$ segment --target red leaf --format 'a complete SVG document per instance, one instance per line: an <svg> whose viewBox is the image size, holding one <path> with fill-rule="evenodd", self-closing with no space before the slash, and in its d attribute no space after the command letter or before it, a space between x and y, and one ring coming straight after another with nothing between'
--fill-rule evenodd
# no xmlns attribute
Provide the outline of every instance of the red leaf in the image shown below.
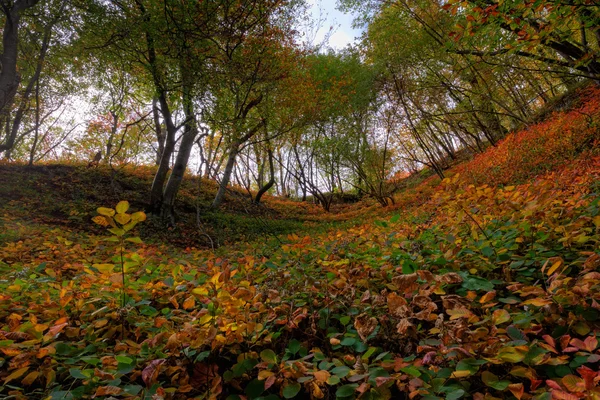
<svg viewBox="0 0 600 400"><path fill-rule="evenodd" d="M594 380L597 375L597 372L593 371L593 370L586 366L582 366L577 369L577 371L584 380L585 382L586 390L588 390L592 389L595 385L595 384Z"/></svg>
<svg viewBox="0 0 600 400"><path fill-rule="evenodd" d="M142 378L147 387L151 387L156 381L158 377L160 370L160 366L167 360L163 359L153 360L142 372Z"/></svg>
<svg viewBox="0 0 600 400"><path fill-rule="evenodd" d="M565 392L560 390L553 390L552 393L552 397L553 399L566 400L578 400L579 398L578 396L571 394Z"/></svg>
<svg viewBox="0 0 600 400"><path fill-rule="evenodd" d="M550 388L558 390L562 390L562 387L556 382L552 380L546 380L546 383Z"/></svg>

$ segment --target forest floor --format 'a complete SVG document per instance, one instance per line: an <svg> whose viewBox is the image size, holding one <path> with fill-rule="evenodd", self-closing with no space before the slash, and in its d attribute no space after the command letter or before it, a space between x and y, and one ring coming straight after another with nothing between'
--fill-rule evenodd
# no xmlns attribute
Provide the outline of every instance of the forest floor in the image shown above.
<svg viewBox="0 0 600 400"><path fill-rule="evenodd" d="M149 168L125 168L117 172L74 165L0 166L0 398L28 399L135 398L279 399L284 398L388 399L392 398L473 399L600 399L600 247L600 92L589 88L570 109L549 114L545 120L509 136L483 154L448 171L444 182L433 176L397 194L395 205L384 209L368 201L339 207L327 215L315 205L268 197L264 206L252 208L242 192L230 191L224 212L210 212L207 206L216 187L208 181L188 180L178 201L178 226L166 231L158 222L130 212L142 210L153 171ZM138 222L127 234L101 224Z"/></svg>

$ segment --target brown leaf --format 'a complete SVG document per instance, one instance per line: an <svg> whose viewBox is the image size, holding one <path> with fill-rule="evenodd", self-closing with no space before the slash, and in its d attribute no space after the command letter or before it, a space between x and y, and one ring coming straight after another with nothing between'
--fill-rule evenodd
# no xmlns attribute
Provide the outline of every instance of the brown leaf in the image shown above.
<svg viewBox="0 0 600 400"><path fill-rule="evenodd" d="M160 372L160 367L166 360L164 359L152 360L149 365L142 370L142 379L147 387L151 387L156 381Z"/></svg>
<svg viewBox="0 0 600 400"><path fill-rule="evenodd" d="M396 326L398 334L413 336L414 334L414 326L407 318L403 318Z"/></svg>
<svg viewBox="0 0 600 400"><path fill-rule="evenodd" d="M101 370L96 368L94 371L94 376L98 377L103 380L108 380L110 381L115 379L115 377L113 374L107 373Z"/></svg>
<svg viewBox="0 0 600 400"><path fill-rule="evenodd" d="M391 315L398 318L405 318L411 315L412 313L408 307L408 303L404 297L399 296L394 293L390 293L387 297L387 303L390 314Z"/></svg>
<svg viewBox="0 0 600 400"><path fill-rule="evenodd" d="M366 341L368 336L372 334L377 326L378 322L376 318L370 317L365 312L356 318L354 322L354 326L357 330L360 337L363 341Z"/></svg>
<svg viewBox="0 0 600 400"><path fill-rule="evenodd" d="M457 284L462 282L463 281L462 277L459 274L452 272L439 276L436 276L436 279L445 284Z"/></svg>
<svg viewBox="0 0 600 400"><path fill-rule="evenodd" d="M445 296L442 296L443 307L447 310L460 309L468 308L469 304L468 300L465 299L457 295L449 295Z"/></svg>
<svg viewBox="0 0 600 400"><path fill-rule="evenodd" d="M363 303L368 303L370 301L371 297L370 291L368 290L367 289L361 297L360 302Z"/></svg>
<svg viewBox="0 0 600 400"><path fill-rule="evenodd" d="M393 277L392 280L393 285L396 286L398 291L402 293L406 293L413 292L418 286L416 283L418 279L418 275L415 273L410 274L406 274Z"/></svg>

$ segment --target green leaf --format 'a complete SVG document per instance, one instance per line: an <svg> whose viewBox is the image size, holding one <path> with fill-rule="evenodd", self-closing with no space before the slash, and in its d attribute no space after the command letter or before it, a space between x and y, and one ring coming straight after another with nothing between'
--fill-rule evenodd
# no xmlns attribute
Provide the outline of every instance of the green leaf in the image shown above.
<svg viewBox="0 0 600 400"><path fill-rule="evenodd" d="M115 358L119 363L128 364L132 364L134 360L132 358L125 356L116 356Z"/></svg>
<svg viewBox="0 0 600 400"><path fill-rule="evenodd" d="M290 341L287 348L290 353L294 355L298 353L302 347L300 342L298 340L294 339Z"/></svg>
<svg viewBox="0 0 600 400"><path fill-rule="evenodd" d="M488 246L486 246L481 250L483 255L487 257L487 258L491 258L494 254L494 249Z"/></svg>
<svg viewBox="0 0 600 400"><path fill-rule="evenodd" d="M264 381L263 381L257 379L253 379L246 387L245 391L246 395L251 399L254 399L260 396L264 391Z"/></svg>
<svg viewBox="0 0 600 400"><path fill-rule="evenodd" d="M210 354L210 351L206 351L202 352L196 356L195 362L200 362L207 358Z"/></svg>
<svg viewBox="0 0 600 400"><path fill-rule="evenodd" d="M355 392L355 391L358 386L358 384L354 383L352 384L347 384L340 387L336 390L336 396L339 397L347 397L352 396Z"/></svg>
<svg viewBox="0 0 600 400"><path fill-rule="evenodd" d="M80 379L89 379L90 376L86 375L78 368L71 368L70 370L69 368L69 373L73 378Z"/></svg>
<svg viewBox="0 0 600 400"><path fill-rule="evenodd" d="M454 388L450 391L446 392L446 400L455 400L459 399L464 396L465 392L463 389L455 388Z"/></svg>
<svg viewBox="0 0 600 400"><path fill-rule="evenodd" d="M405 274L410 274L414 273L418 270L418 266L411 260L405 259L402 262L402 273Z"/></svg>
<svg viewBox="0 0 600 400"><path fill-rule="evenodd" d="M334 386L340 383L341 380L339 376L335 375L333 375L329 377L326 382L327 382L328 385L333 386Z"/></svg>
<svg viewBox="0 0 600 400"><path fill-rule="evenodd" d="M283 388L283 394L284 398L289 399L294 397L299 393L301 389L301 385L298 383L293 383L288 385Z"/></svg>
<svg viewBox="0 0 600 400"><path fill-rule="evenodd" d="M347 376L351 370L349 367L345 366L340 366L332 369L330 372L334 375L338 376L339 378L343 378Z"/></svg>
<svg viewBox="0 0 600 400"><path fill-rule="evenodd" d="M262 360L268 363L273 363L273 364L277 363L277 357L274 351L269 349L264 349L266 350L261 351L260 356Z"/></svg>
<svg viewBox="0 0 600 400"><path fill-rule="evenodd" d="M403 372L416 378L422 375L420 371L414 366L411 365L400 369Z"/></svg>
<svg viewBox="0 0 600 400"><path fill-rule="evenodd" d="M111 228L107 230L120 238L122 236L124 235L126 231L124 229L118 228Z"/></svg>
<svg viewBox="0 0 600 400"><path fill-rule="evenodd" d="M397 223L400 218L400 216L401 215L397 214L393 216L392 217L390 220L391 223Z"/></svg>
<svg viewBox="0 0 600 400"><path fill-rule="evenodd" d="M125 239L126 241L137 244L143 244L143 241L138 237L133 237Z"/></svg>
<svg viewBox="0 0 600 400"><path fill-rule="evenodd" d="M348 337L346 337L339 343L343 346L351 346L355 344L357 340L355 339L357 338Z"/></svg>

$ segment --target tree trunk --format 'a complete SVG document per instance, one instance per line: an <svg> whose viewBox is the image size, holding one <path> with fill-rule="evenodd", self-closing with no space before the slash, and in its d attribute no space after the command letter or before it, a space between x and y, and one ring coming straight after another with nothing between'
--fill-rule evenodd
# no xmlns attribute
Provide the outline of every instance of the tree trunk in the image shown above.
<svg viewBox="0 0 600 400"><path fill-rule="evenodd" d="M153 119L155 127L155 130L157 141L156 161L155 162L158 167L161 161L162 154L164 153L166 136L162 129L161 122L160 124L159 114L158 99L155 97L152 104Z"/></svg>
<svg viewBox="0 0 600 400"><path fill-rule="evenodd" d="M16 69L17 65L18 43L18 27L20 20L20 15L21 11L34 6L39 0L32 0L24 1L23 0L15 3L9 13L6 13L6 18L3 35L3 47L4 51L0 57L0 120L4 121L7 125L7 137L5 143L0 144L0 152L5 151L10 152L15 144L15 141L29 97L33 91L35 85L39 79L44 62L49 46L53 26L56 21L51 22L47 27L45 31L35 72L26 89L20 106L17 111L10 131L8 128L10 111L20 82L20 76Z"/></svg>
<svg viewBox="0 0 600 400"><path fill-rule="evenodd" d="M267 150L268 154L269 170L270 174L270 178L268 182L263 186L260 189L256 195L254 202L255 204L259 204L262 197L275 183L275 175L273 159L273 152L270 147Z"/></svg>
<svg viewBox="0 0 600 400"><path fill-rule="evenodd" d="M223 178L221 180L218 191L212 204L211 207L215 209L219 207L222 203L224 198L225 192L230 180L234 165L235 165L235 160L239 150L239 142L236 141L230 144L229 152L226 165L224 172Z"/></svg>

